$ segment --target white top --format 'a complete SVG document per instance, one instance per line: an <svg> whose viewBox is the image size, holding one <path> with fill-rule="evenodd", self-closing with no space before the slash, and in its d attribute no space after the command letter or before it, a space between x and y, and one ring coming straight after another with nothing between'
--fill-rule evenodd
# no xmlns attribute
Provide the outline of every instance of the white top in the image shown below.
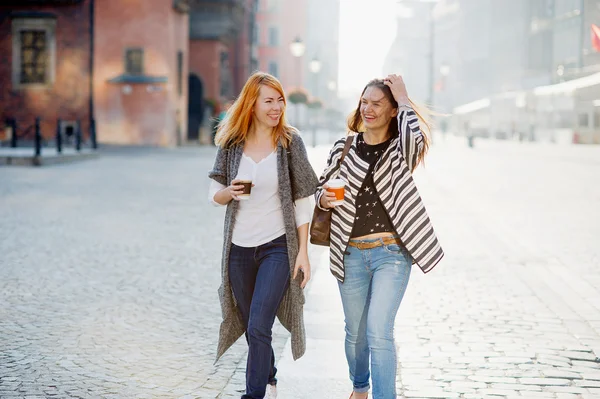
<svg viewBox="0 0 600 399"><path fill-rule="evenodd" d="M251 158L243 153L236 178L251 178L254 186L248 199L240 200L233 231L232 242L236 245L243 247L255 247L266 243L284 234L285 230L284 219L278 191L277 159L276 150L257 163ZM312 216L311 197L307 197L295 201L295 220L298 227L310 222ZM209 201L216 205L223 206L214 200L215 193L227 187L211 179L209 194Z"/></svg>

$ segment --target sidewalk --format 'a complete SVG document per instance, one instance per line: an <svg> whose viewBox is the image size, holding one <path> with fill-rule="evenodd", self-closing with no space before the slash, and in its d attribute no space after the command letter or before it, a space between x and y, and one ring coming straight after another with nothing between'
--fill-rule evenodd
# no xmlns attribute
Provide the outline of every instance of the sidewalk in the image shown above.
<svg viewBox="0 0 600 399"><path fill-rule="evenodd" d="M344 319L337 281L330 272L328 266L329 253L327 249L315 248L313 255L313 277L311 281L304 310L307 344L306 354L294 363L291 353L290 341L286 344L278 364L280 372L280 382L278 388L278 397L284 399L329 398L347 398L351 392L344 350Z"/></svg>
<svg viewBox="0 0 600 399"><path fill-rule="evenodd" d="M396 341L399 362L397 384L398 398L462 398L466 399L505 398L600 398L600 273L597 254L597 214L593 215L594 201L600 188L591 189L580 172L598 173L600 165L588 163L586 157L577 157L577 150L588 155L590 148L572 149L561 155L554 148L546 154L544 148L530 148L517 152L489 143L480 151L454 143L434 147L426 167L416 174L416 180L447 256L426 276L415 266L396 321ZM346 399L351 391L344 352L344 333L343 314L336 281L328 269L327 250L313 247L313 279L308 290L305 310L307 353L294 363L288 341L279 358L279 399L323 398ZM319 147L309 152L314 161L322 160L327 150ZM575 242L584 250L566 244L577 230ZM497 184L504 184L501 192L506 199L495 192ZM555 187L569 182L568 192ZM580 204L582 194L588 192L587 203ZM570 215L563 217L563 208L569 208ZM508 177L517 191L508 186Z"/></svg>
<svg viewBox="0 0 600 399"><path fill-rule="evenodd" d="M99 158L99 151L84 148L77 152L74 148L64 148L62 153L58 153L56 148L52 148L42 147L40 156L35 156L35 152L33 148L29 147L14 148L6 147L0 147L0 165L23 166L38 166L59 164L72 162L81 160Z"/></svg>

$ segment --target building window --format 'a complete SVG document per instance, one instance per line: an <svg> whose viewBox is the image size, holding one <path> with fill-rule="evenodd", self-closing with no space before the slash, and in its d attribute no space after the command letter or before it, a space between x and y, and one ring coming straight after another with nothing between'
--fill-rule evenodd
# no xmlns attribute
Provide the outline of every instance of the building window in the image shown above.
<svg viewBox="0 0 600 399"><path fill-rule="evenodd" d="M274 75L272 76L278 77L278 66L277 62L273 61L270 61L268 67L269 74Z"/></svg>
<svg viewBox="0 0 600 399"><path fill-rule="evenodd" d="M133 75L139 75L143 74L143 57L144 53L142 48L130 48L125 50L125 73Z"/></svg>
<svg viewBox="0 0 600 399"><path fill-rule="evenodd" d="M252 24L250 24L250 36L252 39L252 44L254 44L258 45L259 43L259 37L260 31L259 33L259 28L258 24L254 23Z"/></svg>
<svg viewBox="0 0 600 399"><path fill-rule="evenodd" d="M21 59L20 84L36 83L45 84L47 80L48 61L47 54L47 40L45 31L31 30L24 30L20 32L21 38Z"/></svg>
<svg viewBox="0 0 600 399"><path fill-rule="evenodd" d="M53 18L16 18L12 20L12 45L13 49L12 78L13 87L17 89L31 87L49 87L54 83L55 75L56 45L55 40L56 20Z"/></svg>
<svg viewBox="0 0 600 399"><path fill-rule="evenodd" d="M232 79L230 67L229 62L229 54L226 52L221 52L220 59L220 97L229 97L233 93Z"/></svg>
<svg viewBox="0 0 600 399"><path fill-rule="evenodd" d="M594 116L594 122L595 128L600 129L600 111L595 111Z"/></svg>
<svg viewBox="0 0 600 399"><path fill-rule="evenodd" d="M177 56L177 87L178 95L181 97L183 94L183 51L178 51Z"/></svg>
<svg viewBox="0 0 600 399"><path fill-rule="evenodd" d="M269 46L270 46L274 47L279 45L279 35L278 28L273 26L269 28Z"/></svg>
<svg viewBox="0 0 600 399"><path fill-rule="evenodd" d="M579 126L582 127L589 127L589 117L587 113L586 113L579 114L579 118L578 116L579 122Z"/></svg>

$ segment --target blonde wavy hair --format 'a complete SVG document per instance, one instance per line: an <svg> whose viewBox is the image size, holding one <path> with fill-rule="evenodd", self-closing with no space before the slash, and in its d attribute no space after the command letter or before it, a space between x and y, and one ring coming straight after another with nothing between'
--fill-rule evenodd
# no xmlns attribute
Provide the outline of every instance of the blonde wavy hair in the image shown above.
<svg viewBox="0 0 600 399"><path fill-rule="evenodd" d="M239 96L231 106L227 112L225 117L219 123L215 140L215 144L223 148L228 148L243 143L246 139L251 130L253 122L253 109L259 96L261 86L267 86L276 90L284 99L284 106L282 110L278 125L274 127L272 137L274 146L281 143L284 148L288 147L293 135L297 130L286 122L286 112L287 102L283 88L278 79L268 73L260 72L256 72L248 78Z"/></svg>

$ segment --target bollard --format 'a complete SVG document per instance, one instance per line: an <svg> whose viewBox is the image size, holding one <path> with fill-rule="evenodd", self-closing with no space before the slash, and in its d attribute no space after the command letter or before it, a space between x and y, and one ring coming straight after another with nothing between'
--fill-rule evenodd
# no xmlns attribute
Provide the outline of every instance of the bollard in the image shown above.
<svg viewBox="0 0 600 399"><path fill-rule="evenodd" d="M78 153L81 149L81 124L79 120L78 119L77 123L75 135L75 148Z"/></svg>
<svg viewBox="0 0 600 399"><path fill-rule="evenodd" d="M56 145L57 153L62 153L62 143L61 124L61 119L58 119L57 121L56 140Z"/></svg>
<svg viewBox="0 0 600 399"><path fill-rule="evenodd" d="M91 141L92 149L96 150L97 148L96 126L95 120L96 119L91 119L90 124L90 139Z"/></svg>
<svg viewBox="0 0 600 399"><path fill-rule="evenodd" d="M474 137L473 135L469 135L467 139L468 143L468 147L471 148L475 147L474 146Z"/></svg>
<svg viewBox="0 0 600 399"><path fill-rule="evenodd" d="M10 124L11 128L11 142L10 146L13 148L17 148L17 128L16 119L14 118L8 118L7 120L7 124Z"/></svg>
<svg viewBox="0 0 600 399"><path fill-rule="evenodd" d="M96 127L96 123L95 119L92 119L90 123L91 123L90 128L90 137L93 150L98 148L97 137Z"/></svg>
<svg viewBox="0 0 600 399"><path fill-rule="evenodd" d="M35 156L38 157L41 155L41 142L40 121L40 117L36 117L35 124L35 134L34 138L35 150Z"/></svg>

